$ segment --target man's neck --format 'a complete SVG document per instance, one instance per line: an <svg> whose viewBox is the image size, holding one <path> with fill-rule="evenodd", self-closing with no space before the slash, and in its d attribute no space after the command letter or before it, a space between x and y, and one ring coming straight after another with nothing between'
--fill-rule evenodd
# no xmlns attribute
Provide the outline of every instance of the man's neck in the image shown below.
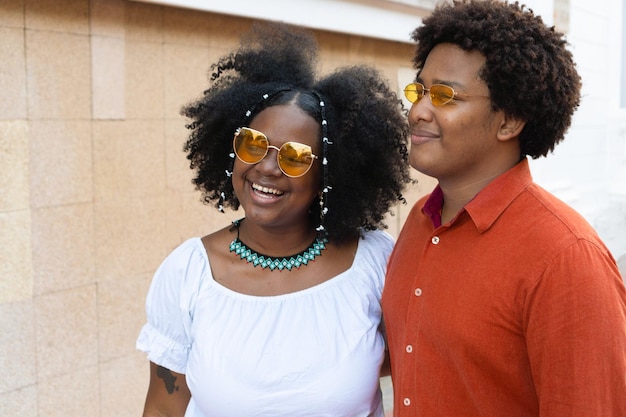
<svg viewBox="0 0 626 417"><path fill-rule="evenodd" d="M446 224L456 216L463 208L471 200L484 188L496 178L504 172L499 172L469 182L457 183L452 183L448 181L440 181L439 184L443 194L443 205L441 215L442 224Z"/></svg>

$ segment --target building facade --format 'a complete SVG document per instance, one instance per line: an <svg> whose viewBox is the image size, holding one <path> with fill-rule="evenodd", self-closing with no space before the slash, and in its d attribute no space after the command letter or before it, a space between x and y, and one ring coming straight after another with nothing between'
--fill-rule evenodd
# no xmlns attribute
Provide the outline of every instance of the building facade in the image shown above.
<svg viewBox="0 0 626 417"><path fill-rule="evenodd" d="M238 213L221 214L200 202L182 148L186 133L180 107L199 96L207 85L209 65L237 45L238 38L257 19L283 20L310 27L320 40L322 73L340 65L368 63L379 67L398 91L415 76L410 64L413 48L407 35L434 6L435 0L269 0L197 1L57 0L0 0L0 271L0 373L0 415L28 417L140 416L148 381L148 362L133 346L144 319L144 300L152 274L166 254L184 239L209 233L236 218ZM534 0L536 11L566 31L584 79L583 102L567 138L547 160L533 162L536 180L579 210L596 227L618 259L626 255L626 89L624 77L624 14L622 0L599 0L590 4L583 0ZM396 235L411 204L435 185L432 179L415 172L418 182L407 194L409 206L398 206L388 223L390 233Z"/></svg>

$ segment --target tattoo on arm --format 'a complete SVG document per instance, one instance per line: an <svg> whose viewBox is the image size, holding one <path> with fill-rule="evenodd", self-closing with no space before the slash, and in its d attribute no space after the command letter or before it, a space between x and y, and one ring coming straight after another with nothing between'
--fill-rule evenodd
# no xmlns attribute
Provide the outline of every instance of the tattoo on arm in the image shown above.
<svg viewBox="0 0 626 417"><path fill-rule="evenodd" d="M170 370L161 366L157 366L157 376L163 380L165 385L165 388L169 394L173 394L174 392L179 390L179 386L175 384L177 377L174 376Z"/></svg>

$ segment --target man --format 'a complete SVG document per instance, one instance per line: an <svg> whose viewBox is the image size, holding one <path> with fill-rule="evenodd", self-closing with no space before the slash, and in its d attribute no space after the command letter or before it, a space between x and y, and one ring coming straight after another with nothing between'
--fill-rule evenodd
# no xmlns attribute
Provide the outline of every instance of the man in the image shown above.
<svg viewBox="0 0 626 417"><path fill-rule="evenodd" d="M412 167L439 180L436 188L413 207L391 255L382 302L391 358L395 416L444 417L484 416L495 417L626 416L626 291L613 257L587 222L580 215L532 181L527 158L546 157L563 138L580 99L580 79L562 34L555 32L523 6L495 1L467 1L439 6L412 35L417 44L414 60L417 79L404 90L412 105L409 114Z"/></svg>

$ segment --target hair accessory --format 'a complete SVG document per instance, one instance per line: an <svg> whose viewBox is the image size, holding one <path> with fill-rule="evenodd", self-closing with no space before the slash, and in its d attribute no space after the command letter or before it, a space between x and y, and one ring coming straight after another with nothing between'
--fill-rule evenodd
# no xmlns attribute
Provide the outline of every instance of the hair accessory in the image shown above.
<svg viewBox="0 0 626 417"><path fill-rule="evenodd" d="M220 192L220 199L218 205L218 211L224 213L223 202L225 199L225 194L224 192Z"/></svg>
<svg viewBox="0 0 626 417"><path fill-rule="evenodd" d="M232 151L229 155L231 159L229 165L229 169L225 169L225 174L227 178L231 178L233 174L233 170L235 155ZM217 207L219 212L224 213L224 202L226 198L224 191L221 191L220 194Z"/></svg>
<svg viewBox="0 0 626 417"><path fill-rule="evenodd" d="M319 235L326 239L327 232L325 225L325 217L329 210L328 207L328 193L333 187L329 185L329 175L328 146L334 143L328 139L328 123L326 117L326 112L325 103L320 93L316 91L312 91L319 101L321 117L322 137L322 192L319 203L320 205L320 221L319 225L316 229Z"/></svg>
<svg viewBox="0 0 626 417"><path fill-rule="evenodd" d="M226 175L228 178L232 177L233 173L234 163L235 158L235 154L236 153L232 152L228 155L231 159L229 165L229 169L228 169L225 171Z"/></svg>
<svg viewBox="0 0 626 417"><path fill-rule="evenodd" d="M231 243L228 251L233 252L243 260L253 264L254 267L259 266L265 269L276 270L274 269L282 270L286 269L290 271L293 268L299 268L303 265L307 265L314 260L317 256L321 255L321 251L325 249L325 244L329 241L325 238L317 237L307 249L299 253L285 257L273 257L256 252L245 245L239 238L239 229L240 223L243 219L233 221L233 228L237 228L237 237Z"/></svg>
<svg viewBox="0 0 626 417"><path fill-rule="evenodd" d="M261 100L257 102L249 109L245 112L245 116L239 126L247 126L250 117L254 114L258 113L268 100L273 97L280 93L291 90L291 88L287 87L283 87L276 90L270 93L264 93L261 98ZM234 153L232 157L234 158Z"/></svg>

